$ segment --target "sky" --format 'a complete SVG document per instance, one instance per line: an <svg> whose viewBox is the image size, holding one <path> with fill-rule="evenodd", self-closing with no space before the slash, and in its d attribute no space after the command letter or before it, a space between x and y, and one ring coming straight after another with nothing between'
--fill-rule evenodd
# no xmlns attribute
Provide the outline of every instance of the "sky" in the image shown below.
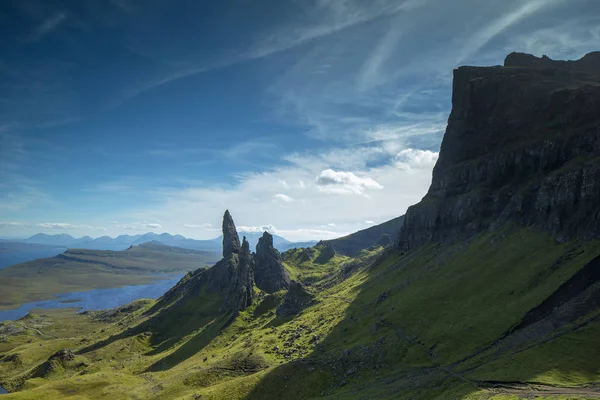
<svg viewBox="0 0 600 400"><path fill-rule="evenodd" d="M167 232L200 239L219 236L222 213L229 208L240 231L268 230L294 241L335 238L402 215L427 192L451 105L452 70L461 65L500 65L509 52L518 51L560 59L575 59L600 48L600 3L596 0L231 0L214 2L190 0L6 0L0 4L0 237L26 237L38 232L93 236Z"/></svg>

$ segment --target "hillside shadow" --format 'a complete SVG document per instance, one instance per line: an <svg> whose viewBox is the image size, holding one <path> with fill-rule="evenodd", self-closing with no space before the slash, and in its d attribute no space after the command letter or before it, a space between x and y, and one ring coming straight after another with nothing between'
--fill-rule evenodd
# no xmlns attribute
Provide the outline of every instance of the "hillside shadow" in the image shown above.
<svg viewBox="0 0 600 400"><path fill-rule="evenodd" d="M591 382L599 380L595 361L600 355L600 347L595 339L600 331L600 318L591 319L586 323L574 325L577 312L570 310L572 321L562 330L554 331L541 340L526 331L529 342L517 348L501 348L502 336L515 334L515 325L527 329L521 323L530 323L532 313L539 317L539 305L530 308L512 324L505 327L505 332L489 345L451 361L439 363L444 354L436 354L439 343L426 343L420 339L422 333L411 326L401 326L387 317L394 313L395 300L411 282L404 283L393 280L395 270L403 268L415 255L408 252L383 271L374 266L369 269L369 277L361 286L360 291L347 308L342 319L323 340L314 352L301 361L295 361L280 365L269 371L247 395L245 399L283 398L292 400L332 395L343 398L352 394L352 398L408 398L416 400L439 396L450 399L461 399L480 390L493 388L501 393L532 395L528 386L540 376L547 375L558 381L568 382L575 375L579 380ZM553 303L553 297L570 287L567 276L559 287L544 292L545 299L539 304ZM463 307L449 299L436 305L442 309ZM565 394L579 396L589 388L566 389ZM593 303L597 308L585 307L586 316L598 310L598 301L586 299L587 304ZM555 313L546 313L538 323L548 323L548 318L566 310L554 309ZM477 311L491 320L496 316L484 307ZM566 335L579 335L582 340L589 340L587 347L580 345L577 337ZM419 267L422 274L433 267L426 263ZM588 295L593 299L600 295L600 288ZM455 340L451 335L439 340ZM424 319L430 310L423 308ZM573 277L579 282L581 273ZM518 374L518 379L511 379L511 375ZM471 360L468 365L459 360ZM542 386L541 396L547 386ZM396 349L405 346L402 351Z"/></svg>
<svg viewBox="0 0 600 400"><path fill-rule="evenodd" d="M167 370L193 356L204 348L228 326L235 320L235 315L226 314L206 324L203 329L198 333L188 340L180 347L172 353L156 362L147 368L144 372L157 372ZM161 353L164 349L157 348L147 354L150 355Z"/></svg>
<svg viewBox="0 0 600 400"><path fill-rule="evenodd" d="M156 355L168 350L174 346L182 339L193 334L203 327L207 327L191 339L192 343L187 343L168 357L184 360L183 354L188 354L188 350L195 346L201 349L205 344L200 347L200 343L205 340L209 341L219 333L214 331L215 327L226 327L232 320L232 316L228 314L209 313L199 314L171 308L162 310L156 315L147 320L140 323L117 334L78 350L75 354L85 354L100 349L118 341L144 334L150 334L150 342L153 347L146 355Z"/></svg>

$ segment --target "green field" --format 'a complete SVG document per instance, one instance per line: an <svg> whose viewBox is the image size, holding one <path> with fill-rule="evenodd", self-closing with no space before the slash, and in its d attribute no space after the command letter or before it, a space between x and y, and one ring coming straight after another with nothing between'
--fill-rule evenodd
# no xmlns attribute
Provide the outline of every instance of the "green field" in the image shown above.
<svg viewBox="0 0 600 400"><path fill-rule="evenodd" d="M150 283L157 279L157 274L186 272L208 265L214 264L220 257L218 253L196 251L155 244L145 244L121 251L73 249L55 257L40 259L16 265L0 270L0 281L2 281L2 291L0 295L0 310L13 308L22 303L50 299L54 295L67 292Z"/></svg>
<svg viewBox="0 0 600 400"><path fill-rule="evenodd" d="M533 230L513 227L492 233L481 234L470 242L447 247L430 245L403 256L379 248L365 251L355 258L336 256L324 263L317 262L320 252L318 245L311 259L302 258L299 249L283 254L291 276L304 282L318 302L296 316L282 319L274 314L284 292L268 295L257 292L258 300L235 318L219 311L222 299L203 292L187 297L184 303L156 308L153 301L139 301L119 310L76 315L71 311L38 311L35 315L0 326L0 384L15 392L6 399L258 399L281 398L373 399L378 398L419 399L538 399L592 399L600 396L593 385L600 380L600 321L596 308L581 308L597 295L598 287L592 285L537 322L520 326L526 316L600 253L598 241L557 243L549 235ZM47 361L54 352L64 348L75 349L75 359L63 362Z"/></svg>

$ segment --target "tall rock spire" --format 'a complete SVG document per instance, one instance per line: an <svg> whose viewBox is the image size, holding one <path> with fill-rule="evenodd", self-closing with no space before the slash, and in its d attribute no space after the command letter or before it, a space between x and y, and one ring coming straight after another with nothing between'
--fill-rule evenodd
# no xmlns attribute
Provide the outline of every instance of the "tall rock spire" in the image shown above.
<svg viewBox="0 0 600 400"><path fill-rule="evenodd" d="M273 247L273 237L269 232L264 232L257 244L256 249L254 268L254 279L257 287L268 293L272 293L289 287L290 279L287 271L283 265L282 259L278 250Z"/></svg>
<svg viewBox="0 0 600 400"><path fill-rule="evenodd" d="M223 219L222 229L223 237L223 257L226 258L230 256L231 254L240 252L240 243L236 228L233 220L228 210L226 210Z"/></svg>

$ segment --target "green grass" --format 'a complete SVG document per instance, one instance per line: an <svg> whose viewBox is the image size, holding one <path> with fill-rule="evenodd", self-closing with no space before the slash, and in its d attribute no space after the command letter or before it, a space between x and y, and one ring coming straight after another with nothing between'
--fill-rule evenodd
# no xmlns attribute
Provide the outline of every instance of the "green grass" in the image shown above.
<svg viewBox="0 0 600 400"><path fill-rule="evenodd" d="M526 346L513 351L499 351L493 346L497 339L519 323L521 318L600 252L599 242L557 244L550 236L533 230L513 228L478 236L471 242L449 247L431 245L403 256L390 252L382 258L381 249L364 252L354 259L337 255L323 264L316 263L319 250L307 261L297 249L284 254L286 265L293 278L306 282L317 302L292 318L280 319L274 313L285 292L268 295L257 291L257 301L235 318L219 311L223 299L204 288L154 313L147 313L154 303L148 300L124 312L77 315L68 310L15 322L15 326L33 323L55 333L56 339L27 330L7 337L7 342L0 344L0 354L17 354L21 364L14 366L0 362L0 383L12 389L21 383L26 390L5 398L72 398L193 399L222 399L305 398L346 399L394 398L403 399L517 399L513 394L494 393L476 386L477 381L521 381L575 387L600 380L597 339L600 323L591 323L542 343L532 336ZM73 348L86 369L58 368L53 374L22 380L59 348ZM482 351L478 356L459 361Z"/></svg>

